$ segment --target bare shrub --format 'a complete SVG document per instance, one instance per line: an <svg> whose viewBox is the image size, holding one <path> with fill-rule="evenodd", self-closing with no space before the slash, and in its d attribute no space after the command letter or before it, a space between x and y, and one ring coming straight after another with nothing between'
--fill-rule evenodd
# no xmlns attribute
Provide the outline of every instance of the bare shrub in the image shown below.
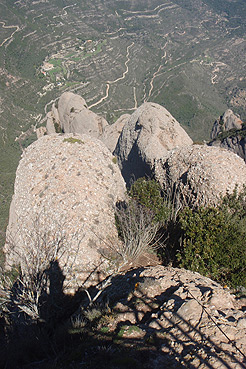
<svg viewBox="0 0 246 369"><path fill-rule="evenodd" d="M0 303L1 309L5 314L9 314L13 318L13 312L22 313L24 317L34 321L42 321L47 314L43 308L46 302L46 308L52 301L59 300L58 295L62 296L66 287L68 286L64 285L65 277L71 269L76 258L76 254L71 257L67 251L68 239L64 224L56 227L56 230L51 231L42 229L39 217L33 223L31 230L26 230L22 232L21 245L16 245L15 237L8 237L6 244L6 248L11 255L12 262L15 262L11 272L2 271L0 281ZM13 270L17 276L13 278ZM47 297L49 297L49 304L47 304ZM80 241L77 240L79 249Z"/></svg>
<svg viewBox="0 0 246 369"><path fill-rule="evenodd" d="M132 260L136 259L143 253L154 249L156 245L154 242L155 237L159 228L159 223L155 219L155 214L149 209L139 204L136 201L132 200L128 203L119 203L116 208L116 222L119 230L119 234L123 242L119 246L118 252L119 252L124 261L127 260Z"/></svg>

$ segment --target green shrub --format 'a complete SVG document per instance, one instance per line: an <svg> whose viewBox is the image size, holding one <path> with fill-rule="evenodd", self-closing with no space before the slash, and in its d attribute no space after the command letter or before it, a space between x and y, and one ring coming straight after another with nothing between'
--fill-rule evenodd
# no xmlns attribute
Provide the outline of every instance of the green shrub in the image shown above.
<svg viewBox="0 0 246 369"><path fill-rule="evenodd" d="M56 134L57 133L62 133L62 131L61 127L59 123L55 122L54 125Z"/></svg>
<svg viewBox="0 0 246 369"><path fill-rule="evenodd" d="M182 209L182 203L180 203L178 194L171 191L167 194L161 189L159 184L153 180L148 180L141 178L136 181L132 186L129 192L131 198L144 208L150 209L154 216L153 220L157 222L160 226L157 235L159 246L159 254L164 264L171 264L175 266L182 267L198 272L219 282L235 287L241 286L246 287L246 202L246 187L239 193L236 187L232 194L228 194L223 198L218 206L204 207L193 209L187 207ZM136 233L140 230L135 227Z"/></svg>
<svg viewBox="0 0 246 369"><path fill-rule="evenodd" d="M187 207L179 216L179 222L183 235L182 245L180 250L177 255L179 266L198 272L222 283L228 284L234 287L242 286L246 286L246 278L245 274L246 262L245 247L246 229L239 220L238 215L234 213L226 200L223 201L220 207L201 208L194 211Z"/></svg>
<svg viewBox="0 0 246 369"><path fill-rule="evenodd" d="M160 186L155 180L147 180L144 178L139 178L131 187L129 193L130 197L137 201L140 204L150 209L154 212L155 216L155 220L163 224L167 221L170 215L171 211L171 202L168 196L164 197L164 195Z"/></svg>

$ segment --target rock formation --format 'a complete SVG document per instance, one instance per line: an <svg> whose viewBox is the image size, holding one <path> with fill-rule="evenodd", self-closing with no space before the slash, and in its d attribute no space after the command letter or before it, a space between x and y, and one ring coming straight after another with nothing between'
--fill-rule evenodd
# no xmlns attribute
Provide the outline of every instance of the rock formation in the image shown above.
<svg viewBox="0 0 246 369"><path fill-rule="evenodd" d="M64 93L59 100L57 109L53 104L52 111L48 114L47 135L42 137L24 151L16 173L15 190L11 205L6 244L4 248L7 268L21 263L23 268L34 268L34 274L43 269L51 277L51 260L55 260L54 264L60 278L55 284L49 276L50 285L64 287L65 293L79 291L73 298L81 297L78 287L94 285L93 292L100 291L97 302L108 301L108 313L99 322L100 337L107 323L107 344L110 336L126 339L126 345L129 349L129 339L137 343L139 349L152 354L147 356L145 366L157 369L168 368L244 368L243 353L246 349L246 320L242 305L227 289L207 278L187 270L160 266L156 256L144 255L138 260L134 260L136 266L141 258L141 268L121 271L111 275L108 285L103 278L118 269L120 242L115 224L114 208L116 201L125 199L125 184L114 156L110 152L116 156L126 182L147 175L155 177L164 188L177 187L190 205L203 205L216 204L222 195L233 191L236 185L240 188L246 183L246 167L244 161L233 153L221 148L204 145L193 145L190 138L165 108L153 103L145 103L130 116L124 114L112 127L104 120L88 110L84 99L71 93ZM227 112L214 128L213 135L220 135L219 128L237 130L241 123L238 118L234 120L231 110ZM80 324L81 307L88 308L88 294L84 291L85 306L81 300L78 318ZM68 133L62 134L54 133L58 128ZM76 311L71 309L71 323ZM112 339L112 353L116 343ZM150 262L156 266L146 267ZM46 260L47 267L41 267Z"/></svg>
<svg viewBox="0 0 246 369"><path fill-rule="evenodd" d="M234 114L232 110L228 109L221 117L216 120L212 128L211 136L211 140L217 138L221 133L234 129L239 130L243 127L242 126L243 123L238 115Z"/></svg>
<svg viewBox="0 0 246 369"><path fill-rule="evenodd" d="M191 145L192 141L180 125L164 107L154 103L144 103L132 114L128 122L125 124L113 154L117 157L120 168L127 184L133 179L145 176L151 176L153 166L156 159L167 157L168 151L176 147Z"/></svg>
<svg viewBox="0 0 246 369"><path fill-rule="evenodd" d="M228 109L220 119L216 120L212 129L211 136L212 140L208 145L213 146L222 147L231 151L242 157L246 163L246 128L241 120L238 115L235 115L232 111Z"/></svg>
<svg viewBox="0 0 246 369"><path fill-rule="evenodd" d="M161 184L165 188L174 185L180 189L185 197L192 204L201 205L216 204L220 198L221 195L225 195L227 191L232 192L237 184L240 190L246 181L246 167L244 161L235 154L224 149L216 147L210 147L206 145L192 145L173 150L167 159L161 159L156 161L155 170L155 177Z"/></svg>
<svg viewBox="0 0 246 369"><path fill-rule="evenodd" d="M246 130L239 132L235 135L232 135L223 139L222 141L218 140L215 140L209 143L209 146L215 146L224 148L229 150L233 152L242 158L246 163Z"/></svg>
<svg viewBox="0 0 246 369"><path fill-rule="evenodd" d="M125 124L127 123L130 117L130 115L128 114L124 114L113 124L106 127L105 128L103 134L100 138L112 153L114 152L117 142Z"/></svg>
<svg viewBox="0 0 246 369"><path fill-rule="evenodd" d="M69 92L65 92L60 96L58 103L58 109L53 105L50 113L48 113L47 122L47 133L50 134L54 133L55 126L60 127L61 131L65 133L70 133L87 134L93 137L99 138L103 134L105 127L109 125L106 120L89 110L85 101L82 97L73 93Z"/></svg>
<svg viewBox="0 0 246 369"><path fill-rule="evenodd" d="M118 327L122 327L123 338L131 340L138 340L139 347L144 346L144 342L155 349L152 359L148 356L148 366L158 369L165 368L228 368L235 369L244 367L242 354L246 349L246 318L240 304L225 286L225 288L210 279L193 272L181 269L156 266L129 271L126 275L117 276L107 291L108 298L116 302L113 308L114 319L109 326L109 332L120 332Z"/></svg>
<svg viewBox="0 0 246 369"><path fill-rule="evenodd" d="M44 238L50 244L59 237L65 240L65 248L61 261L67 280L72 287L79 286L94 269L98 272L104 272L109 266L109 262L101 256L102 249L117 248L117 234L114 216L114 204L125 196L125 185L119 169L111 153L100 141L86 135L60 135L56 134L44 136L29 146L24 153L17 169L14 194L11 205L9 223L7 231L7 243L5 247L6 265L18 264L22 260L20 256L33 250L35 255L35 248L48 246L43 244Z"/></svg>
<svg viewBox="0 0 246 369"><path fill-rule="evenodd" d="M113 152L124 125L130 116L129 114L123 114L113 125L109 125L106 120L88 109L86 102L81 96L70 92L63 93L59 99L57 109L53 103L51 111L47 115L46 130L47 134L52 134L60 131L66 133L70 133L87 134L93 137L95 137L103 141L110 151Z"/></svg>

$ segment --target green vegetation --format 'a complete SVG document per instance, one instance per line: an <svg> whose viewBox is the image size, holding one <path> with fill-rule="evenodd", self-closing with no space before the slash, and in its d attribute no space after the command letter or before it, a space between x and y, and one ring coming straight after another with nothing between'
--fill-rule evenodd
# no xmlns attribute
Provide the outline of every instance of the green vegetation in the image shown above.
<svg viewBox="0 0 246 369"><path fill-rule="evenodd" d="M171 211L177 207L176 201L179 197L165 197L158 184L152 180L140 179L134 183L129 192L130 196L142 206L147 208L154 212L155 216L155 220L158 220L159 227L158 238L165 241L159 244L159 253L165 263L172 263L173 265L196 271L217 281L236 288L241 286L246 287L246 255L245 250L246 228L246 187L239 194L236 188L232 194L227 194L216 207L182 208L179 203L179 213ZM175 217L170 215L176 213Z"/></svg>
<svg viewBox="0 0 246 369"><path fill-rule="evenodd" d="M146 207L150 209L154 212L155 216L155 220L161 224L165 224L169 218L171 211L171 202L168 195L165 196L160 186L156 181L152 180L147 180L143 178L140 178L132 185L129 191L130 197L137 201L141 205Z"/></svg>
<svg viewBox="0 0 246 369"><path fill-rule="evenodd" d="M67 142L72 144L76 143L80 144L84 144L85 143L81 140L74 137L70 137L68 138L64 138L63 142Z"/></svg>
<svg viewBox="0 0 246 369"><path fill-rule="evenodd" d="M115 156L112 158L112 162L115 164L117 164L117 158Z"/></svg>
<svg viewBox="0 0 246 369"><path fill-rule="evenodd" d="M133 333L141 333L141 329L137 326L133 325L127 326L129 325L123 325L118 333L118 337L123 337L123 335L131 335Z"/></svg>
<svg viewBox="0 0 246 369"><path fill-rule="evenodd" d="M48 61L49 63L54 65L54 67L61 66L62 62L62 60L60 59L53 59Z"/></svg>
<svg viewBox="0 0 246 369"><path fill-rule="evenodd" d="M230 208L222 207L224 208L200 208L195 211L191 209L187 208L180 214L179 221L183 236L181 250L178 252L177 257L180 266L200 273L222 283L235 287L243 286L246 287L246 277L245 273L246 265L245 247L246 231L246 223L242 228L242 222L238 222L238 216L230 214Z"/></svg>
<svg viewBox="0 0 246 369"><path fill-rule="evenodd" d="M227 138L231 138L238 137L240 140L246 137L246 128L244 124L242 128L242 129L239 130L235 129L231 129L227 131L221 131L219 134L213 141L221 141L221 142Z"/></svg>

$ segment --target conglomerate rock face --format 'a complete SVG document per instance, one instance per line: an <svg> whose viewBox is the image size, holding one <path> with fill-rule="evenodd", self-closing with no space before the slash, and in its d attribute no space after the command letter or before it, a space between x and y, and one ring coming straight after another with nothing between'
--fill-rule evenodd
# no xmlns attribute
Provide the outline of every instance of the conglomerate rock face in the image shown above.
<svg viewBox="0 0 246 369"><path fill-rule="evenodd" d="M124 199L125 193L125 184L118 167L111 153L100 141L86 135L60 135L56 134L44 136L28 147L23 154L17 170L14 194L11 205L9 223L7 231L7 242L5 246L6 264L18 263L27 251L38 246L33 244L35 240L40 243L40 247L46 247L41 240L45 238L50 245L52 238L56 239L58 230L65 243L65 247L60 262L67 273L66 277L72 287L78 287L92 271L105 272L109 266L99 251L113 244L116 249L118 240L114 216L114 205L119 200Z"/></svg>
<svg viewBox="0 0 246 369"><path fill-rule="evenodd" d="M212 147L205 145L193 145L173 150L167 159L157 161L155 167L155 177L165 189L166 188L175 185L175 187L180 189L190 204L199 205L210 205L218 203L219 199L228 192L231 194L237 185L239 190L241 190L246 181L246 167L243 159L228 150L217 147Z"/></svg>
<svg viewBox="0 0 246 369"><path fill-rule="evenodd" d="M246 349L246 319L242 300L236 300L235 296L231 294L226 286L222 286L208 278L197 273L182 269L159 266L131 270L124 275L116 276L110 287L106 291L108 298L116 302L112 310L115 317L109 326L109 331L123 332L123 338L133 341L137 340L140 347L145 343L155 348L152 358L152 364L149 356L148 366L158 369L167 368L182 368L187 367L203 369L208 368L225 368L238 369L243 368L245 364L243 354Z"/></svg>
<svg viewBox="0 0 246 369"><path fill-rule="evenodd" d="M191 145L192 141L180 125L164 107L154 103L144 103L132 114L128 122L126 122L118 141L114 154L117 157L120 168L127 184L132 180L147 175L151 176L155 160L160 158L167 157L169 150L182 146Z"/></svg>

